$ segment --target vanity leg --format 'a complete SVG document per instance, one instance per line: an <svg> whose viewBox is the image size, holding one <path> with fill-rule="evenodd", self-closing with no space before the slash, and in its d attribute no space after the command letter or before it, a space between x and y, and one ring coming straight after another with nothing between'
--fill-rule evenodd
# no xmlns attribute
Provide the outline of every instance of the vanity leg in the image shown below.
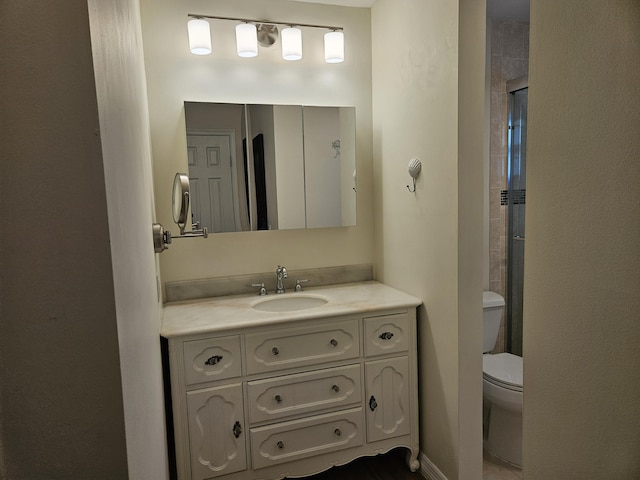
<svg viewBox="0 0 640 480"><path fill-rule="evenodd" d="M419 470L420 466L420 461L418 460L419 450L417 449L409 449L406 454L406 462L411 472L415 472Z"/></svg>

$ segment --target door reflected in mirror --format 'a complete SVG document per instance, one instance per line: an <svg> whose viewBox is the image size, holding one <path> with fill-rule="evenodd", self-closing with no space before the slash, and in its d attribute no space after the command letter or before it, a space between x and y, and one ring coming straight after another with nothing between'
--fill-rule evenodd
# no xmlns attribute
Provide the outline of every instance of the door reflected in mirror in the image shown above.
<svg viewBox="0 0 640 480"><path fill-rule="evenodd" d="M355 143L355 109L351 107L325 107L290 105L259 105L185 102L185 113L192 223L197 223L215 233L261 230L313 228L351 226L356 224Z"/></svg>

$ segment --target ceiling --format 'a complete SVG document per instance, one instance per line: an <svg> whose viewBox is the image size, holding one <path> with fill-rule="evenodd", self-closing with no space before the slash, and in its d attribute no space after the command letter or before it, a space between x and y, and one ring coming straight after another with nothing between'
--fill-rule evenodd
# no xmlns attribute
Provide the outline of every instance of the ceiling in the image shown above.
<svg viewBox="0 0 640 480"><path fill-rule="evenodd" d="M529 21L529 4L530 0L487 0L487 17L508 18L523 21ZM295 0L308 3L318 3L335 5L353 7L362 7L369 8L374 4L376 0Z"/></svg>

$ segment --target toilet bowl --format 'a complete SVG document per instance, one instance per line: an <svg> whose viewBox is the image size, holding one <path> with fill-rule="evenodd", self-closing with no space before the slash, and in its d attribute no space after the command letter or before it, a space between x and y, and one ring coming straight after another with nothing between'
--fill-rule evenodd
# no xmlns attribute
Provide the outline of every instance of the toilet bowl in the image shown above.
<svg viewBox="0 0 640 480"><path fill-rule="evenodd" d="M495 354L483 354L483 396L488 412L488 419L485 438L486 446L490 453L503 460L518 467L522 468L522 402L523 398L522 387L522 357L506 353Z"/></svg>
<svg viewBox="0 0 640 480"><path fill-rule="evenodd" d="M491 454L509 463L521 468L522 464L522 425L523 369L522 357L508 353L488 354L494 347L496 342L504 304L504 299L494 292L484 292L483 312L484 334L483 351L483 398L485 417L483 424L484 430L485 446Z"/></svg>

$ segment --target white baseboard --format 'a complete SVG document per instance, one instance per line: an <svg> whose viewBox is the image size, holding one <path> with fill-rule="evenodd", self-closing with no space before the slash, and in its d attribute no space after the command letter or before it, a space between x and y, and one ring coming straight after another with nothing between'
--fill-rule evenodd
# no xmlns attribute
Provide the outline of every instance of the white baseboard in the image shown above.
<svg viewBox="0 0 640 480"><path fill-rule="evenodd" d="M424 453L420 452L419 456L420 460L420 472L425 479L430 480L448 480L446 477L428 457Z"/></svg>

